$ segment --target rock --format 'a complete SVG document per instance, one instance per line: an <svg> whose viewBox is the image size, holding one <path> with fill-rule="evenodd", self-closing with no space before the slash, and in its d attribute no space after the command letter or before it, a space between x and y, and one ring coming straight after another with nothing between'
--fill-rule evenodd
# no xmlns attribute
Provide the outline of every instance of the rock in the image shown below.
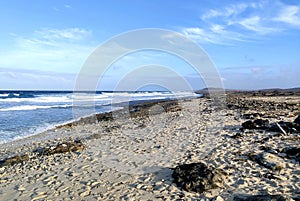
<svg viewBox="0 0 300 201"><path fill-rule="evenodd" d="M264 167L268 169L275 170L280 170L284 168L285 167L285 163L284 163L283 159L273 154L265 152L263 152L259 154L250 154L248 155L250 159L256 162Z"/></svg>
<svg viewBox="0 0 300 201"><path fill-rule="evenodd" d="M296 119L295 118L294 123L299 124L300 124L300 115L298 115Z"/></svg>
<svg viewBox="0 0 300 201"><path fill-rule="evenodd" d="M242 117L246 119L252 119L262 116L260 113L245 113L247 114L243 114Z"/></svg>
<svg viewBox="0 0 300 201"><path fill-rule="evenodd" d="M243 123L242 124L243 129L255 129L256 128L252 120L249 120Z"/></svg>
<svg viewBox="0 0 300 201"><path fill-rule="evenodd" d="M83 193L79 193L80 198L81 197L85 197L89 195L90 194L90 190L86 190L86 191L81 192Z"/></svg>
<svg viewBox="0 0 300 201"><path fill-rule="evenodd" d="M300 163L300 147L287 147L289 148L285 148L283 152L285 153L288 158L293 159L294 159Z"/></svg>
<svg viewBox="0 0 300 201"><path fill-rule="evenodd" d="M249 120L243 123L242 124L243 129L265 129L269 127L269 122L270 121L261 119L257 119L253 121L251 120Z"/></svg>
<svg viewBox="0 0 300 201"><path fill-rule="evenodd" d="M20 186L16 189L19 191L25 191L27 189L22 186Z"/></svg>
<svg viewBox="0 0 300 201"><path fill-rule="evenodd" d="M58 144L59 145L49 147L44 149L40 149L39 151L41 155L51 155L61 153L72 152L84 150L85 146L80 140L76 140L73 142L65 142Z"/></svg>
<svg viewBox="0 0 300 201"><path fill-rule="evenodd" d="M233 201L291 201L291 199L281 195L273 195L265 194L263 195L234 195Z"/></svg>
<svg viewBox="0 0 300 201"><path fill-rule="evenodd" d="M234 135L229 137L235 139L242 138L243 137L241 133L237 133Z"/></svg>
<svg viewBox="0 0 300 201"><path fill-rule="evenodd" d="M91 135L86 138L88 140L98 139L102 137L101 134L95 133Z"/></svg>
<svg viewBox="0 0 300 201"><path fill-rule="evenodd" d="M214 200L215 201L224 201L224 200L221 196L217 196Z"/></svg>
<svg viewBox="0 0 300 201"><path fill-rule="evenodd" d="M40 200L48 196L45 194L41 194L37 195L37 196L32 198L31 201Z"/></svg>
<svg viewBox="0 0 300 201"><path fill-rule="evenodd" d="M4 159L5 160L0 161L0 167L11 165L12 165L26 161L30 160L29 159L29 155L25 154L23 155L18 155Z"/></svg>
<svg viewBox="0 0 300 201"><path fill-rule="evenodd" d="M3 183L5 183L9 181L5 179L4 179L0 179L0 184Z"/></svg>
<svg viewBox="0 0 300 201"><path fill-rule="evenodd" d="M245 129L260 129L269 131L274 132L285 133L289 133L300 132L300 124L295 122L297 122L300 121L297 116L297 119L293 122L287 122L281 121L277 123L274 123L270 124L268 120L260 119L253 120L249 120L243 123L242 124L242 128Z"/></svg>
<svg viewBox="0 0 300 201"><path fill-rule="evenodd" d="M227 172L226 174L223 170L213 169L208 167L203 163L199 163L185 164L177 166L174 170L172 176L174 179L173 183L174 182L177 186L182 188L184 190L190 192L194 192L201 193L207 190L222 187L227 176Z"/></svg>
<svg viewBox="0 0 300 201"><path fill-rule="evenodd" d="M269 125L269 121L267 120L260 119L256 119L255 121L254 119L254 124L261 129L267 128Z"/></svg>
<svg viewBox="0 0 300 201"><path fill-rule="evenodd" d="M300 124L299 124L292 122L288 122L280 121L280 122L273 124L272 123L268 129L269 131L276 132L282 132L281 128L287 133L289 133L300 132Z"/></svg>

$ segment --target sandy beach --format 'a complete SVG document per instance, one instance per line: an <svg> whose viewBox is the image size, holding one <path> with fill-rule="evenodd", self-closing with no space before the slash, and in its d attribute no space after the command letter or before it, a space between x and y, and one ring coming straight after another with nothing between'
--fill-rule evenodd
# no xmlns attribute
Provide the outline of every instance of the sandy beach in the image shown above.
<svg viewBox="0 0 300 201"><path fill-rule="evenodd" d="M300 113L300 96L296 94L286 95L273 94L268 96L259 94L243 93L228 93L227 98L226 108L219 108L214 106L213 101L207 97L189 100L181 100L175 103L152 104L146 107L131 108L133 114L125 115L116 112L111 115L103 115L58 127L36 135L10 143L0 145L0 200L183 200L256 200L252 196L275 196L273 200L300 200L299 131L295 120ZM172 176L175 167L182 164L191 164L200 162L212 169L222 170L225 174L220 185L202 192L187 191L176 184ZM282 122L295 122L289 131L289 123L285 128Z"/></svg>

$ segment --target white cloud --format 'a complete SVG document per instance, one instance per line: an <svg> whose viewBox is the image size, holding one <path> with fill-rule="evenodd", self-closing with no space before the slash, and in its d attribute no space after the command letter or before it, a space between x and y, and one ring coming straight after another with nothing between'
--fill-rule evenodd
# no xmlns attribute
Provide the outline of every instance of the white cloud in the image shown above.
<svg viewBox="0 0 300 201"><path fill-rule="evenodd" d="M201 15L200 19L201 19L199 26L187 27L181 30L187 36L199 42L202 42L218 44L234 44L238 41L257 41L267 36L277 34L289 30L291 26L300 27L300 6L291 5L287 5L277 0L273 1L268 0L264 0L257 2L246 2L233 4L217 9L211 9Z"/></svg>
<svg viewBox="0 0 300 201"><path fill-rule="evenodd" d="M183 34L191 39L201 43L201 42L205 42L217 44L222 44L220 40L213 34L212 34L207 31L203 29L194 27L195 28L186 28L182 30Z"/></svg>
<svg viewBox="0 0 300 201"><path fill-rule="evenodd" d="M91 31L85 29L77 28L70 28L66 29L44 29L37 31L36 32L37 36L48 40L66 40L64 39L71 40L81 40L91 35Z"/></svg>
<svg viewBox="0 0 300 201"><path fill-rule="evenodd" d="M66 8L69 9L73 8L72 7L72 6L67 4L63 6Z"/></svg>
<svg viewBox="0 0 300 201"><path fill-rule="evenodd" d="M274 29L276 28L269 27L262 25L263 21L260 16L255 16L248 18L238 21L237 23L244 27L244 28L249 30L260 34L264 34L273 33L279 31L279 29Z"/></svg>
<svg viewBox="0 0 300 201"><path fill-rule="evenodd" d="M224 26L222 26L218 24L213 24L211 28L211 30L212 32L221 34L225 32Z"/></svg>
<svg viewBox="0 0 300 201"><path fill-rule="evenodd" d="M0 67L15 68L40 69L61 72L78 72L83 63L96 46L88 42L92 32L88 30L80 28L58 29L50 29L48 28L35 31L31 37L21 37L17 35L13 36L15 40L15 43L12 49L0 55Z"/></svg>
<svg viewBox="0 0 300 201"><path fill-rule="evenodd" d="M300 7L298 6L283 6L283 7L280 12L278 16L273 19L276 21L277 21L289 24L293 26L300 27Z"/></svg>
<svg viewBox="0 0 300 201"><path fill-rule="evenodd" d="M221 45L234 45L233 41L234 42L239 41L249 41L249 39L241 34L236 32L232 32L225 29L222 25L213 24L210 29L202 29L198 27L196 27L186 28L182 29L182 33L186 36L200 43L209 43Z"/></svg>
<svg viewBox="0 0 300 201"><path fill-rule="evenodd" d="M217 17L226 18L233 17L237 16L242 13L246 11L245 10L250 8L254 9L256 8L260 8L263 6L263 2L255 2L257 3L251 2L247 2L249 3L239 3L230 5L218 10L214 9L209 10L208 12L203 14L201 17L201 19L205 21L214 18L219 18Z"/></svg>
<svg viewBox="0 0 300 201"><path fill-rule="evenodd" d="M228 17L239 14L240 13L244 11L250 4L242 3L238 3L240 4L231 5L221 10L212 9L210 10L206 13L202 15L201 19L204 20L208 20L212 18L223 17Z"/></svg>

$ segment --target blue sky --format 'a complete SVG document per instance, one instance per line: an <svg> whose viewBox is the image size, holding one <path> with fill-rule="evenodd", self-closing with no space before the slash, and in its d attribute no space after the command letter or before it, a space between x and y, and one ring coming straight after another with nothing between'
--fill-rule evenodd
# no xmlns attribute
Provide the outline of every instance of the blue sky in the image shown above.
<svg viewBox="0 0 300 201"><path fill-rule="evenodd" d="M76 77L88 56L102 43L114 36L134 29L151 28L161 28L178 32L193 40L202 47L214 63L226 88L238 89L280 88L299 87L300 59L300 2L296 0L227 1L189 0L185 1L177 0L130 0L85 1L75 0L71 1L57 0L49 1L27 0L7 0L1 1L0 12L0 22L1 26L0 37L0 89L73 89ZM156 53L148 51L130 55L120 60L111 67L118 70L114 66L122 66L123 71L111 73L125 73L135 66L156 63L166 66L172 66L180 72L191 84L195 88L206 87L193 79L193 72L187 64L163 53ZM102 89L111 90L120 77L116 78L104 79Z"/></svg>

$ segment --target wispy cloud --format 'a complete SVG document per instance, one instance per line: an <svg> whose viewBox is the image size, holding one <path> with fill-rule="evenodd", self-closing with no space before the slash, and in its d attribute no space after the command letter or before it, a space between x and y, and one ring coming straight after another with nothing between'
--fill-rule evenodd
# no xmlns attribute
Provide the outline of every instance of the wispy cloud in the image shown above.
<svg viewBox="0 0 300 201"><path fill-rule="evenodd" d="M293 28L300 28L300 5L288 5L278 1L263 0L258 2L246 2L229 5L222 8L215 9L211 9L202 14L200 18L200 25L193 27L187 27L181 30L185 35L200 42L212 43L216 44L231 45L238 41L247 41L247 42L260 39L270 35L277 34Z"/></svg>
<svg viewBox="0 0 300 201"><path fill-rule="evenodd" d="M233 4L219 10L213 9L212 9L205 13L201 16L201 19L205 21L205 20L209 20L213 18L221 17L223 18L234 17L244 12L245 12L246 9L251 8L257 8L262 7L262 4L260 3L251 3L247 2L249 3L243 3Z"/></svg>
<svg viewBox="0 0 300 201"><path fill-rule="evenodd" d="M211 31L196 27L192 27L194 28L185 28L182 30L183 34L196 41L202 43L200 42L205 42L217 44L225 44L218 38L217 34L213 34Z"/></svg>
<svg viewBox="0 0 300 201"><path fill-rule="evenodd" d="M74 8L72 6L68 4L63 4L65 5L61 5L52 7L52 9L56 12L64 11L69 10Z"/></svg>
<svg viewBox="0 0 300 201"><path fill-rule="evenodd" d="M246 18L242 20L236 22L238 23L236 24L240 24L244 28L248 30L252 31L259 34L265 34L272 33L280 31L280 29L276 28L269 27L264 25L264 23L260 16L254 16L252 17Z"/></svg>
<svg viewBox="0 0 300 201"><path fill-rule="evenodd" d="M16 34L12 35L15 41L15 43L12 49L0 55L0 67L15 68L40 69L62 72L78 72L81 66L90 53L92 52L96 45L90 44L89 40L92 34L93 33L89 30L74 27L76 28L60 29L52 29L46 28L35 31L30 37L23 37Z"/></svg>
<svg viewBox="0 0 300 201"><path fill-rule="evenodd" d="M81 40L86 38L90 36L92 32L89 30L84 29L80 28L76 28L60 29L54 29L44 28L44 29L36 31L35 33L37 37L49 40L66 40L64 39L71 40Z"/></svg>
<svg viewBox="0 0 300 201"><path fill-rule="evenodd" d="M283 6L278 16L273 19L276 21L277 21L289 24L290 25L295 26L299 28L300 28L300 6Z"/></svg>
<svg viewBox="0 0 300 201"><path fill-rule="evenodd" d="M66 8L69 9L73 8L72 7L72 6L67 4L63 6Z"/></svg>

